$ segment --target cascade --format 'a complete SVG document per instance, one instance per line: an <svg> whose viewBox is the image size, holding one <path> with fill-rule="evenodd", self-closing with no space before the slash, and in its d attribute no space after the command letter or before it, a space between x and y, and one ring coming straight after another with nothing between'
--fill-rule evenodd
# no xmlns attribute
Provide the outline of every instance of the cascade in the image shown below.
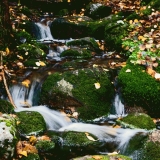
<svg viewBox="0 0 160 160"><path fill-rule="evenodd" d="M125 116L124 105L121 101L119 93L116 93L113 103L114 111L116 112L114 114L118 116L116 117L121 117Z"/></svg>
<svg viewBox="0 0 160 160"><path fill-rule="evenodd" d="M40 37L39 35L40 39L47 40L51 40L52 42L53 39L50 29L48 25L45 25L39 22L34 24L37 25L39 29L40 33L39 32Z"/></svg>
<svg viewBox="0 0 160 160"><path fill-rule="evenodd" d="M49 109L47 106L32 106L32 102L35 89L36 85L37 84L33 81L29 90L25 87L18 85L16 85L11 88L11 92L13 97L13 99L17 107L14 112L27 111L36 111L40 113L43 116L47 126L49 130L60 131L70 131L87 132L92 134L98 137L99 140L107 142L112 142L118 144L119 144L117 149L120 150L124 150L132 137L139 133L147 133L147 131L140 129L133 129L113 128L109 126L101 126L94 124L78 123L74 123L68 120L66 116L61 114L60 112ZM25 101L27 100L31 107L29 108L24 108L21 102L21 101ZM120 113L122 113L122 110L119 110ZM115 99L117 98L116 96Z"/></svg>

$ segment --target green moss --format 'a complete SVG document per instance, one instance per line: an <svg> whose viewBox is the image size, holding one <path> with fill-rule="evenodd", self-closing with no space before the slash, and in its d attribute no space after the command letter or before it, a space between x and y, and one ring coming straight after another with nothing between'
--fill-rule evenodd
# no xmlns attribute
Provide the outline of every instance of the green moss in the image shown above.
<svg viewBox="0 0 160 160"><path fill-rule="evenodd" d="M24 111L16 113L19 119L20 123L18 126L18 128L19 132L23 135L38 134L43 133L46 129L46 125L44 120L41 114L37 112L27 111Z"/></svg>
<svg viewBox="0 0 160 160"><path fill-rule="evenodd" d="M30 67L37 67L36 62L38 61L35 59L29 59L31 60L26 60L23 64L25 65L23 66Z"/></svg>
<svg viewBox="0 0 160 160"><path fill-rule="evenodd" d="M26 42L31 42L31 39L34 39L32 37L28 32L24 31L19 31L14 33L15 35L16 40L17 38L18 43L23 43L19 41L22 39L20 38L25 38L26 40Z"/></svg>
<svg viewBox="0 0 160 160"><path fill-rule="evenodd" d="M40 160L40 158L38 154L33 153L29 153L26 158L24 155L21 159L22 160Z"/></svg>
<svg viewBox="0 0 160 160"><path fill-rule="evenodd" d="M106 24L105 31L105 40L106 46L109 50L113 50L120 51L122 50L122 40L127 34L128 36L128 32L127 30L128 26L125 22L121 22L125 24L117 23L117 19L116 21L111 19L109 24L107 26Z"/></svg>
<svg viewBox="0 0 160 160"><path fill-rule="evenodd" d="M62 52L60 56L63 57L67 56L72 57L80 57L82 55L76 50L69 49L71 50L66 50Z"/></svg>
<svg viewBox="0 0 160 160"><path fill-rule="evenodd" d="M69 13L68 9L61 9L58 13L58 15L63 17L64 16L68 15Z"/></svg>
<svg viewBox="0 0 160 160"><path fill-rule="evenodd" d="M84 14L94 19L100 19L106 17L110 15L112 11L111 7L105 6L99 6L98 8L89 14Z"/></svg>
<svg viewBox="0 0 160 160"><path fill-rule="evenodd" d="M5 113L13 113L14 111L14 106L9 102L5 100L2 100L1 98L0 103L0 112Z"/></svg>
<svg viewBox="0 0 160 160"><path fill-rule="evenodd" d="M123 155L114 155L110 156L106 155L94 155L90 156L85 156L85 160L95 160L96 156L100 158L97 158L101 160L107 160L116 159L119 160L117 159L126 160L130 160L132 159L128 157ZM81 157L79 158L75 158L72 160L80 160L83 158Z"/></svg>
<svg viewBox="0 0 160 160"><path fill-rule="evenodd" d="M155 160L159 160L160 158L160 142L153 142L149 141L151 142L146 142L145 146L143 150L143 156L139 159L142 160L152 160L150 159Z"/></svg>
<svg viewBox="0 0 160 160"><path fill-rule="evenodd" d="M118 78L119 84L121 88L122 86L122 95L125 102L127 104L131 106L135 106L134 105L143 107L143 108L149 112L147 113L153 117L158 116L158 114L160 110L160 105L159 107L160 101L160 83L153 78L148 74L145 71L144 73L145 68L141 66L128 63L120 72ZM131 70L131 72L126 72L127 68Z"/></svg>
<svg viewBox="0 0 160 160"><path fill-rule="evenodd" d="M42 141L38 141L35 146L36 146L37 149L41 152L41 151L44 152L48 152L53 149L54 149L55 145L55 143L51 141L41 140Z"/></svg>
<svg viewBox="0 0 160 160"><path fill-rule="evenodd" d="M42 104L46 104L53 107L57 105L62 106L66 106L65 101L65 99L69 100L70 98L69 96L65 94L61 91L58 89L57 91L57 82L64 78L64 80L68 82L74 86L71 92L72 92L73 100L77 103L78 103L80 107L78 109L80 113L80 118L85 119L92 119L109 113L111 101L113 94L113 87L108 78L108 74L105 72L98 71L94 70L86 69L84 70L77 70L78 74L75 74L71 72L66 72L61 75L58 73L53 74L48 77L42 86L41 95L41 102ZM96 82L100 83L100 88L96 90L94 83L98 83ZM55 102L59 102L56 105Z"/></svg>
<svg viewBox="0 0 160 160"><path fill-rule="evenodd" d="M68 131L70 132L65 132L62 134L63 140L63 146L77 147L82 146L84 147L85 146L97 144L97 141L92 141L87 138L85 134L86 133L80 132ZM91 136L95 139L99 139L98 138L91 134L89 135Z"/></svg>
<svg viewBox="0 0 160 160"><path fill-rule="evenodd" d="M123 118L117 121L119 122L119 123L126 126L127 127L128 125L131 129L132 127L134 128L138 128L150 130L155 128L155 125L151 117L146 114L141 113L137 113L135 114L130 114Z"/></svg>

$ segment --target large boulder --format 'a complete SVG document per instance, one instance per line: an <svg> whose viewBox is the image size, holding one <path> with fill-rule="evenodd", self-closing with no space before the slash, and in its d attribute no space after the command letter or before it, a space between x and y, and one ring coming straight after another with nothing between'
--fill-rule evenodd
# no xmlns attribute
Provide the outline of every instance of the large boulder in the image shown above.
<svg viewBox="0 0 160 160"><path fill-rule="evenodd" d="M122 118L117 120L117 124L118 123L124 127L127 128L139 128L149 130L155 129L155 125L151 117L146 114L142 113L137 113L133 114L130 114L125 117Z"/></svg>
<svg viewBox="0 0 160 160"><path fill-rule="evenodd" d="M21 112L17 112L16 114L18 118L19 123L20 122L17 127L19 128L17 128L19 132L22 136L31 135L37 135L42 134L45 130L46 132L46 124L44 120L44 119L40 113L33 111L23 111Z"/></svg>
<svg viewBox="0 0 160 160"><path fill-rule="evenodd" d="M16 119L11 116L7 114L2 114L1 112L0 117L0 159L7 160L12 158L14 154L16 144L18 140L16 125Z"/></svg>
<svg viewBox="0 0 160 160"><path fill-rule="evenodd" d="M119 87L121 87L122 96L126 104L131 107L138 106L140 106L144 108L148 114L152 117L159 117L160 107L159 108L160 100L160 94L159 90L160 86L160 82L155 80L154 78L145 72L145 67L136 64L128 63L120 72L118 76L118 79Z"/></svg>
<svg viewBox="0 0 160 160"><path fill-rule="evenodd" d="M57 109L68 109L73 107L80 112L80 114L79 118L86 119L91 119L105 115L109 112L111 104L111 100L114 92L113 87L113 86L108 78L108 74L104 71L99 71L95 69L91 70L92 69L85 69L83 70L79 70L71 72L66 72L62 74L58 73L51 74L45 81L42 86L40 101L41 104L46 104L51 107Z"/></svg>

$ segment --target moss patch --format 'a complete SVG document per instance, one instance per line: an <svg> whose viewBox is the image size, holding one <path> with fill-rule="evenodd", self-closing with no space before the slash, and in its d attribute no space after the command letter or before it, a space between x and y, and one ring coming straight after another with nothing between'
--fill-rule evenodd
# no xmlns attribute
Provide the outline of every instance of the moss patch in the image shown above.
<svg viewBox="0 0 160 160"><path fill-rule="evenodd" d="M16 113L19 119L20 123L18 126L18 128L19 132L23 135L38 134L43 133L46 129L46 124L41 114L37 112L27 111L24 111Z"/></svg>
<svg viewBox="0 0 160 160"><path fill-rule="evenodd" d="M9 102L5 100L2 100L1 98L0 103L0 112L5 113L13 113L14 111L14 106Z"/></svg>
<svg viewBox="0 0 160 160"><path fill-rule="evenodd" d="M58 73L53 74L49 76L43 84L41 92L41 102L42 104L46 104L52 107L59 106L63 106L65 107L70 105L68 104L71 104L78 107L78 109L80 113L80 118L85 119L92 119L103 115L108 114L109 110L110 110L111 100L114 92L113 87L111 83L108 78L108 74L105 72L94 70L87 69L83 70L79 70L75 71L78 73L72 72L66 72L62 74ZM57 82L61 80L64 79L65 81L73 86L72 91L71 89L72 96L66 92L64 92L57 87ZM95 83L99 82L100 88L98 89L95 88Z"/></svg>
<svg viewBox="0 0 160 160"><path fill-rule="evenodd" d="M141 113L136 113L134 114L130 114L123 118L116 121L120 124L120 125L131 128L138 128L150 130L155 128L155 125L151 117L145 114Z"/></svg>
<svg viewBox="0 0 160 160"><path fill-rule="evenodd" d="M130 106L134 106L134 105L143 107L143 108L149 112L147 113L153 117L158 117L158 113L160 112L160 105L159 107L160 101L160 82L159 82L154 79L148 74L145 72L145 68L141 66L128 63L126 66L127 67L122 68L118 77L119 86L122 87L122 95L125 102ZM127 68L131 70L131 72L126 72Z"/></svg>

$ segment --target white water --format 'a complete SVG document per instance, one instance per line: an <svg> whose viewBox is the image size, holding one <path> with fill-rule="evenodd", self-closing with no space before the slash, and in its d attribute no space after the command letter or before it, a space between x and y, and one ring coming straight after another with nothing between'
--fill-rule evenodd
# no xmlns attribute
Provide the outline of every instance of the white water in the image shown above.
<svg viewBox="0 0 160 160"><path fill-rule="evenodd" d="M61 114L60 112L52 110L45 106L33 106L35 107L27 108L19 108L15 109L16 112L27 111L36 111L40 113L43 117L49 130L56 130L56 131L60 129L62 127L68 126L71 122L68 121L67 117Z"/></svg>
<svg viewBox="0 0 160 160"><path fill-rule="evenodd" d="M50 29L49 24L48 26L48 22L47 25L45 25L40 22L34 24L37 25L38 29L39 27L40 32L38 34L40 35L40 39L38 41L45 43L51 43L52 41L66 43L73 40L72 38L64 40L55 39L52 35Z"/></svg>
<svg viewBox="0 0 160 160"><path fill-rule="evenodd" d="M113 104L113 106L115 110L115 115L117 115L117 117L121 117L125 116L124 103L123 105L121 101L118 93L116 93Z"/></svg>
<svg viewBox="0 0 160 160"><path fill-rule="evenodd" d="M60 112L49 109L47 106L33 106L30 108L23 108L21 102L22 101L26 100L25 95L29 95L27 96L27 100L31 105L32 103L32 97L34 93L35 85L34 81L31 86L30 90L22 86L18 85L13 86L11 89L14 102L18 108L14 110L17 112L24 111L36 111L40 113L43 116L49 130L64 131L72 131L87 132L92 134L98 137L99 140L107 142L112 142L118 144L119 144L117 149L121 149L121 150L126 148L128 143L130 139L138 133L140 132L142 133L146 133L146 131L145 130L137 129L130 129L114 128L107 126L101 126L92 124L78 123L73 123L67 120L69 119L64 115L63 116Z"/></svg>

